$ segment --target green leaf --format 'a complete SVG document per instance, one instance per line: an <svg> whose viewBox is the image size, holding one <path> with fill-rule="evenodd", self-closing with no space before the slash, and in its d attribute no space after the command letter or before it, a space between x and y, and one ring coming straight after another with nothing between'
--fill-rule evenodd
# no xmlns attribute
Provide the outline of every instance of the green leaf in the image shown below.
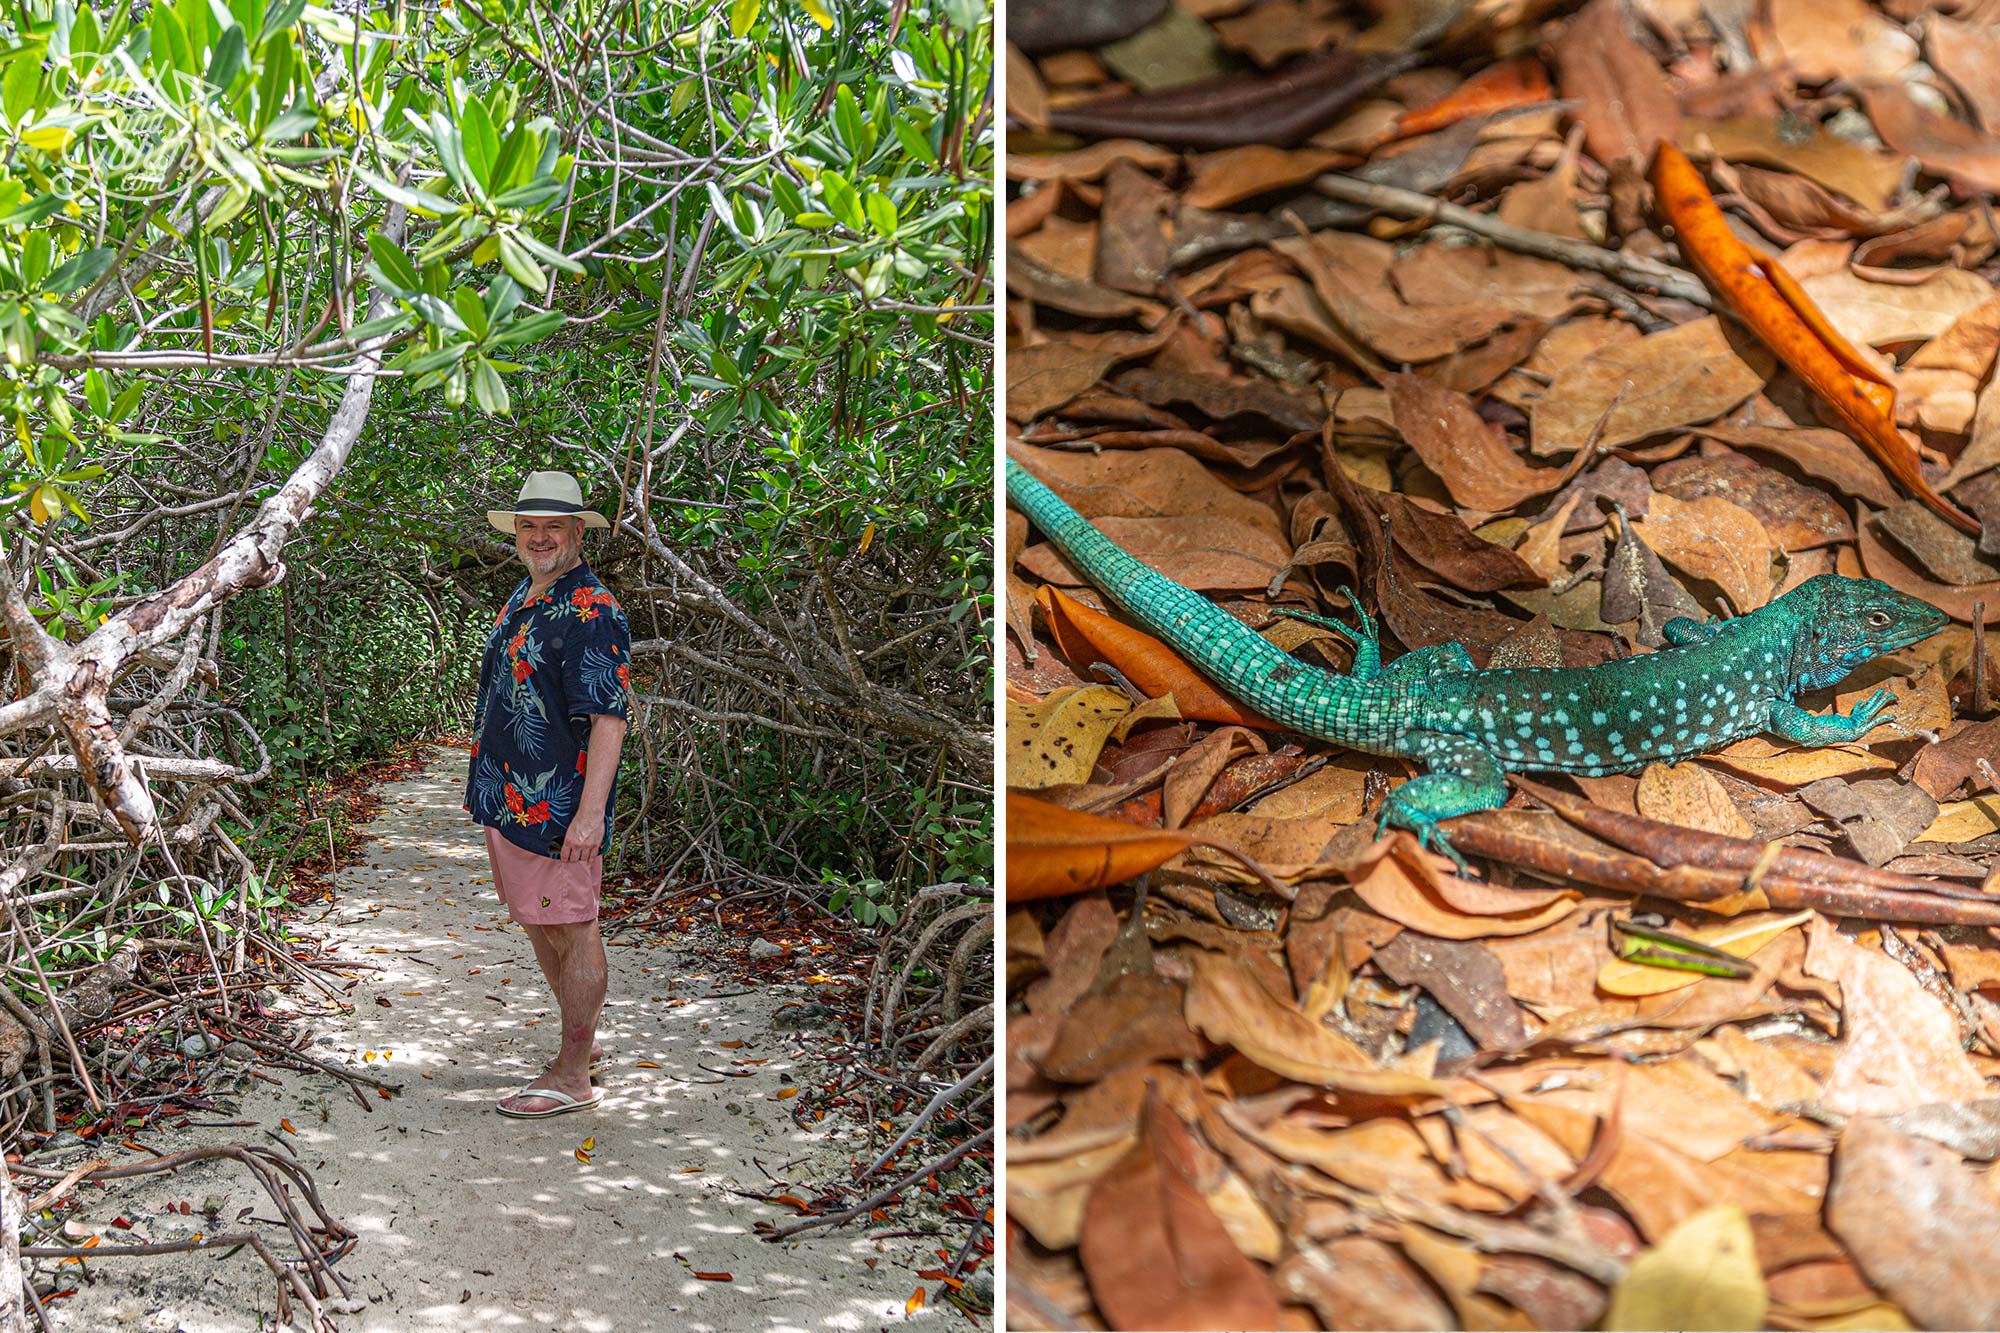
<svg viewBox="0 0 2000 1333"><path fill-rule="evenodd" d="M566 321L566 317L561 311L545 311L511 322L502 328L488 340L488 345L497 348L517 345L541 338L561 327Z"/></svg>
<svg viewBox="0 0 2000 1333"><path fill-rule="evenodd" d="M205 78L208 85L221 93L227 93L248 62L248 41L240 25L231 24L216 44Z"/></svg>
<svg viewBox="0 0 2000 1333"><path fill-rule="evenodd" d="M460 115L458 127L466 166L482 192L495 182L493 170L499 152L497 136L489 113L480 99L472 97L466 99Z"/></svg>
<svg viewBox="0 0 2000 1333"><path fill-rule="evenodd" d="M732 37L741 38L747 35L758 19L762 0L732 0L729 12L729 24Z"/></svg>
<svg viewBox="0 0 2000 1333"><path fill-rule="evenodd" d="M380 235L379 230L371 229L367 236L367 244L379 270L392 286L407 291L420 289L421 279L414 263L398 244Z"/></svg>
<svg viewBox="0 0 2000 1333"><path fill-rule="evenodd" d="M156 76L171 69L192 75L195 71L195 61L186 31L180 19L168 4L154 4L151 25L152 66Z"/></svg>
<svg viewBox="0 0 2000 1333"><path fill-rule="evenodd" d="M20 206L0 219L0 225L24 227L40 221L61 208L65 202L63 198L54 194L44 194Z"/></svg>
<svg viewBox="0 0 2000 1333"><path fill-rule="evenodd" d="M527 250L508 231L498 233L499 257L508 275L525 288L539 292L546 288L547 276Z"/></svg>
<svg viewBox="0 0 2000 1333"><path fill-rule="evenodd" d="M504 382L491 363L483 358L476 358L471 386L475 403L488 415L501 415L509 412L511 405L509 394Z"/></svg>
<svg viewBox="0 0 2000 1333"><path fill-rule="evenodd" d="M450 203L435 196L407 188L364 167L356 167L355 172L369 187L384 198L418 212L421 216L434 218L455 211Z"/></svg>
<svg viewBox="0 0 2000 1333"><path fill-rule="evenodd" d="M4 109L9 125L20 126L36 108L42 84L40 52L37 46L26 46L18 49L8 58L4 74L0 76L0 109Z"/></svg>
<svg viewBox="0 0 2000 1333"><path fill-rule="evenodd" d="M830 170L822 170L818 181L822 197L826 202L829 210L841 223L856 231L864 230L865 220L860 199L854 188L840 173Z"/></svg>
<svg viewBox="0 0 2000 1333"><path fill-rule="evenodd" d="M898 213L895 203L885 194L878 191L869 194L865 201L867 216L877 233L886 239L894 236L898 220Z"/></svg>
<svg viewBox="0 0 2000 1333"><path fill-rule="evenodd" d="M567 272L580 274L585 271L582 265L568 256L542 242L524 228L511 233L518 244L543 263L552 265Z"/></svg>
<svg viewBox="0 0 2000 1333"><path fill-rule="evenodd" d="M87 288L108 270L116 256L116 247L99 247L81 252L64 263L50 274L42 289L58 295L66 295Z"/></svg>
<svg viewBox="0 0 2000 1333"><path fill-rule="evenodd" d="M489 325L484 303L479 294L469 287L460 287L453 292L453 305L467 329L475 339L483 339L488 331Z"/></svg>

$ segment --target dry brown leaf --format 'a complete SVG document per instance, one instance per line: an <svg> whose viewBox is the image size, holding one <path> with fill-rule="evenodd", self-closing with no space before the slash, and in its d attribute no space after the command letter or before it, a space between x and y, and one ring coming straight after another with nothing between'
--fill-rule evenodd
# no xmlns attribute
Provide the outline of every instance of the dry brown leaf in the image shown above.
<svg viewBox="0 0 2000 1333"><path fill-rule="evenodd" d="M1264 1069L1302 1083L1382 1096L1434 1095L1444 1086L1422 1075L1378 1066L1351 1041L1264 988L1248 969L1221 955L1199 950L1190 956L1194 977L1188 993L1186 1016L1190 1026L1219 1045L1230 1047Z"/></svg>
<svg viewBox="0 0 2000 1333"><path fill-rule="evenodd" d="M1893 202L1903 174L1903 158L1897 154L1875 151L1811 123L1789 120L1781 130L1775 117L1750 115L1715 121L1690 120L1683 125L1682 144L1696 154L1708 147L1729 162L1749 162L1797 172L1877 212L1887 210Z"/></svg>
<svg viewBox="0 0 2000 1333"><path fill-rule="evenodd" d="M1180 515L1157 518L1104 517L1094 520L1097 527L1123 550L1180 585L1204 592L1262 589L1290 562L1291 550L1266 528L1203 515ZM1025 550L1019 565L1042 581L1065 587L1083 586L1089 582L1052 543L1042 543Z"/></svg>
<svg viewBox="0 0 2000 1333"><path fill-rule="evenodd" d="M1820 917L1809 928L1805 973L1839 982L1841 989L1841 1033L1839 1053L1821 1096L1827 1110L1844 1115L1893 1115L1928 1103L1976 1101L1988 1095L1985 1081L1966 1056L1956 1019L1904 966L1879 951L1864 949Z"/></svg>
<svg viewBox="0 0 2000 1333"><path fill-rule="evenodd" d="M1407 304L1388 279L1394 256L1392 247L1368 237L1339 232L1319 232L1307 237L1285 237L1271 243L1271 248L1291 259L1310 280L1316 295L1334 319L1390 361L1417 362L1437 359L1487 337L1512 316L1503 306L1479 302L1417 307Z"/></svg>
<svg viewBox="0 0 2000 1333"><path fill-rule="evenodd" d="M1089 781L1098 756L1112 731L1132 706L1124 691L1106 685L1057 690L1037 704L1008 701L1007 718L1008 751L1007 786L1025 790L1038 790L1056 785Z"/></svg>
<svg viewBox="0 0 2000 1333"><path fill-rule="evenodd" d="M1389 377L1391 410L1396 428L1429 468L1441 478L1458 504L1489 512L1509 511L1524 500L1555 489L1566 479L1564 469L1535 467L1523 462L1481 417L1467 398L1417 375L1403 374Z"/></svg>
<svg viewBox="0 0 2000 1333"><path fill-rule="evenodd" d="M1056 341L1010 350L1006 407L1010 419L1023 425L1066 404L1094 385L1118 358L1115 352L1086 350Z"/></svg>
<svg viewBox="0 0 2000 1333"><path fill-rule="evenodd" d="M1718 584L1740 615L1768 603L1775 589L1769 568L1774 545L1756 517L1740 506L1714 495L1685 502L1665 493L1655 494L1645 518L1635 522L1635 531L1665 562L1686 573Z"/></svg>
<svg viewBox="0 0 2000 1333"><path fill-rule="evenodd" d="M1789 64L1801 83L1819 83L1838 78L1862 80L1895 78L1918 59L1917 43L1894 22L1865 0L1768 0L1768 27L1756 24L1752 33L1772 43L1773 50L1757 49L1764 64Z"/></svg>
<svg viewBox="0 0 2000 1333"><path fill-rule="evenodd" d="M1847 270L1801 279L1800 284L1833 326L1854 345L1873 347L1937 337L1994 299L1993 285L1975 273L1948 268L1918 285L1866 281Z"/></svg>
<svg viewBox="0 0 2000 1333"><path fill-rule="evenodd" d="M1925 48L1930 64L1962 92L1974 117L1988 133L2000 133L2000 33L1991 24L1960 21L1940 13L1928 14L1925 24Z"/></svg>
<svg viewBox="0 0 2000 1333"><path fill-rule="evenodd" d="M1259 143L1190 156L1187 164L1191 178L1181 196L1186 205L1217 210L1261 194L1304 184L1339 164L1355 160L1347 154L1315 148L1286 150Z"/></svg>
<svg viewBox="0 0 2000 1333"><path fill-rule="evenodd" d="M1625 159L1643 166L1659 141L1675 139L1681 118L1674 90L1661 66L1628 29L1628 7L1619 0L1594 0L1569 23L1555 49L1562 97L1583 102L1577 118L1585 129L1585 144L1592 157L1607 168Z"/></svg>
<svg viewBox="0 0 2000 1333"><path fill-rule="evenodd" d="M1637 812L1647 818L1733 837L1751 837L1753 830L1716 778L1698 764L1691 762L1649 764L1640 774L1636 796Z"/></svg>
<svg viewBox="0 0 2000 1333"><path fill-rule="evenodd" d="M1077 1250L1097 1301L1117 1328L1276 1328L1280 1308L1269 1275L1237 1247L1199 1189L1203 1150L1176 1113L1155 1093L1151 1098L1140 1143L1095 1182L1086 1205Z"/></svg>
<svg viewBox="0 0 2000 1333"><path fill-rule="evenodd" d="M1951 1151L1927 1140L1906 1136L1879 1122L1860 1117L1847 1123L1837 1149L1827 1203L1827 1221L1871 1281L1925 1328L2000 1328L2000 1266L1993 1262L1991 1239L2000 1232L2000 1205L1974 1172Z"/></svg>
<svg viewBox="0 0 2000 1333"><path fill-rule="evenodd" d="M1409 841L1406 850L1382 855L1352 889L1374 912L1441 939L1464 940L1530 934L1574 912L1578 900L1566 891L1552 898L1522 900L1514 890L1499 890L1499 900L1479 892L1481 887L1432 870L1422 862L1410 834L1398 831L1392 838ZM1490 910L1477 915L1460 905L1471 901ZM1447 901L1445 894L1447 884L1460 902Z"/></svg>
<svg viewBox="0 0 2000 1333"><path fill-rule="evenodd" d="M1057 180L1092 181L1100 178L1118 161L1129 161L1142 168L1166 170L1178 166L1179 155L1168 149L1134 140L1100 141L1072 151L1042 154L1009 153L1005 160L1007 178L1011 181L1050 181Z"/></svg>
<svg viewBox="0 0 2000 1333"><path fill-rule="evenodd" d="M1761 388L1776 368L1772 354L1748 334L1726 330L1718 318L1707 317L1630 342L1605 347L1562 369L1533 408L1533 451L1539 455L1582 448L1602 420L1601 449L1719 418Z"/></svg>

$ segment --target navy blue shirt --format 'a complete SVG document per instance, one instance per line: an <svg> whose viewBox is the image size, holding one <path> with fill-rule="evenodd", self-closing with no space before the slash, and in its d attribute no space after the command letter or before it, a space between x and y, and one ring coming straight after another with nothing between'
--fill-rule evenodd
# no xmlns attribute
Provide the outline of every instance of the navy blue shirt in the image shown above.
<svg viewBox="0 0 2000 1333"><path fill-rule="evenodd" d="M523 578L499 614L485 647L475 713L474 740L465 803L475 822L492 827L516 846L558 859L584 786L586 752L593 713L628 718L630 635L626 613L582 561L537 598L525 602L531 580ZM616 797L615 782L606 803L604 846L608 848Z"/></svg>

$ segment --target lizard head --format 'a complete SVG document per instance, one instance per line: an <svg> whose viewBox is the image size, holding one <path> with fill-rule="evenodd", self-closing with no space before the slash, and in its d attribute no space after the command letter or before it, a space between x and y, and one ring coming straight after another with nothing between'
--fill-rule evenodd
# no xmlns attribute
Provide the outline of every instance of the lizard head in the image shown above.
<svg viewBox="0 0 2000 1333"><path fill-rule="evenodd" d="M1781 600L1798 603L1800 629L1794 659L1803 688L1821 688L1834 685L1861 663L1931 637L1949 623L1949 617L1931 604L1905 594L1877 580L1825 574L1807 580Z"/></svg>

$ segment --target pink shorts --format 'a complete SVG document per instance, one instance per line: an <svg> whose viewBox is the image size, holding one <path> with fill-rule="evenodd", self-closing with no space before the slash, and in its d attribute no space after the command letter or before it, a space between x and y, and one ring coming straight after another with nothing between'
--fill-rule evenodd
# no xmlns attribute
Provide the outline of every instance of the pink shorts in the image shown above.
<svg viewBox="0 0 2000 1333"><path fill-rule="evenodd" d="M484 829L496 892L516 923L537 925L574 924L592 921L598 916L603 864L601 855L586 861L567 862L542 856L518 847L489 826Z"/></svg>

